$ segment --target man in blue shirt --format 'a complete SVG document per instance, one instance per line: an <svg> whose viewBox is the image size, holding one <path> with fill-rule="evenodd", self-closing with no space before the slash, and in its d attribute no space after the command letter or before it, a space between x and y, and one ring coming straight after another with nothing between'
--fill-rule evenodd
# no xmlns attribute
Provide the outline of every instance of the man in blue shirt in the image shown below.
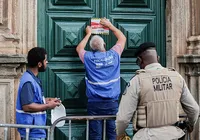
<svg viewBox="0 0 200 140"><path fill-rule="evenodd" d="M16 108L16 123L18 124L35 125L42 125L42 126L46 125L46 110L54 108L60 104L60 100L56 98L44 98L42 86L41 81L37 76L39 72L44 72L46 69L48 61L47 60L47 54L45 49L43 48L35 47L37 48L32 48L28 53L28 57L27 55L29 69L24 73L20 80L20 82L18 92ZM29 136L29 140L44 140L46 137L46 133L44 129L31 129L30 132ZM18 130L20 134L22 140L26 138L26 132L25 128L19 128Z"/></svg>
<svg viewBox="0 0 200 140"><path fill-rule="evenodd" d="M126 42L126 38L123 33L114 26L113 26L111 22L104 18L100 20L100 24L109 28L113 32L117 39L116 43L110 50L106 51L105 46L104 40L100 36L96 35L91 38L90 42L90 46L93 51L85 51L84 49L91 35L92 28L89 25L86 29L86 35L82 41L79 44L76 49L77 52L82 62L84 63L86 72L85 78L86 86L86 93L88 98L88 102L87 109L89 115L116 115L118 108L118 99L120 92L120 57L123 50ZM90 140L102 140L102 121L90 121L89 126L90 130L89 134L90 136ZM108 140L116 140L115 124L115 120L108 120L106 123L106 132Z"/></svg>

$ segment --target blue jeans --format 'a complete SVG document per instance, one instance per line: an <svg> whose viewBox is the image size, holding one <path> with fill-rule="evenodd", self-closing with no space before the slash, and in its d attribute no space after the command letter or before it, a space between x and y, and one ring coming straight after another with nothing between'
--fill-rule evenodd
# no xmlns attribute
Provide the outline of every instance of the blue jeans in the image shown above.
<svg viewBox="0 0 200 140"><path fill-rule="evenodd" d="M118 101L109 101L105 102L88 102L87 109L88 115L94 116L99 115L116 115L116 114L118 110ZM89 140L102 140L103 128L103 121L101 120L92 120L94 121L89 121ZM110 120L106 121L106 135L108 140L116 140L116 133L115 128L116 128L115 124L115 120Z"/></svg>

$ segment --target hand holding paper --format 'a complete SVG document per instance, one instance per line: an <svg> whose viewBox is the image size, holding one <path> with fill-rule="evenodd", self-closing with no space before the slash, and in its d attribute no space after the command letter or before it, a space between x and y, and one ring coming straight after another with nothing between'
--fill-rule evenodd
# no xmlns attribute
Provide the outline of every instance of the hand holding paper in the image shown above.
<svg viewBox="0 0 200 140"><path fill-rule="evenodd" d="M92 27L91 26L87 26L86 29L86 34L90 34L91 36L92 31Z"/></svg>
<svg viewBox="0 0 200 140"><path fill-rule="evenodd" d="M112 25L109 21L108 19L104 18L100 19L102 18L92 18L91 20L92 34L104 34L108 35L109 33L109 28L108 27L109 23Z"/></svg>
<svg viewBox="0 0 200 140"><path fill-rule="evenodd" d="M101 18L100 23L102 25L109 28L113 25L112 24L109 20L105 18Z"/></svg>

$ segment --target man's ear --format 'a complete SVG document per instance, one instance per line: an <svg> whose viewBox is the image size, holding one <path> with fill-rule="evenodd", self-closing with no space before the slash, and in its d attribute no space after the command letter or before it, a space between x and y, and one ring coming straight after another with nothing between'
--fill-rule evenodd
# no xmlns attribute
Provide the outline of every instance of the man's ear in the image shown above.
<svg viewBox="0 0 200 140"><path fill-rule="evenodd" d="M38 66L39 68L42 67L42 63L40 62L38 62Z"/></svg>
<svg viewBox="0 0 200 140"><path fill-rule="evenodd" d="M139 65L141 65L142 61L143 60L139 57L137 57L137 59L136 63Z"/></svg>

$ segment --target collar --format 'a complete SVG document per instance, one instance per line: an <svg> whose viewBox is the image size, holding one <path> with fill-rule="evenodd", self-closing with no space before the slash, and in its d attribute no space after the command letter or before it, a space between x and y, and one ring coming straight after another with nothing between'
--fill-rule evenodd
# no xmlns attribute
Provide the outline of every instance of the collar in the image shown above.
<svg viewBox="0 0 200 140"><path fill-rule="evenodd" d="M152 70L163 69L165 67L162 67L160 63L154 63L147 65L145 68L145 70Z"/></svg>
<svg viewBox="0 0 200 140"><path fill-rule="evenodd" d="M27 70L27 71L33 78L39 85L41 85L41 81L38 77L37 78L31 70Z"/></svg>

